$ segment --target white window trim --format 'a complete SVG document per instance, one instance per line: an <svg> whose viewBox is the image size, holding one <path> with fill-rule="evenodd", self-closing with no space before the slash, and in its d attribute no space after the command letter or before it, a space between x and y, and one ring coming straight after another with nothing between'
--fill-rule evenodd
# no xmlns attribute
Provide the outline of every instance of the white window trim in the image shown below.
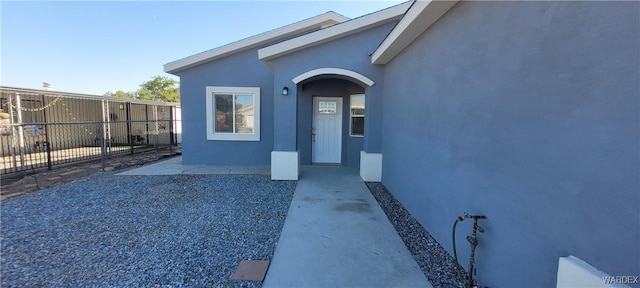
<svg viewBox="0 0 640 288"><path fill-rule="evenodd" d="M364 137L364 132L363 130L363 135L354 135L352 130L353 124L352 126L353 121L352 119L354 116L352 113L352 100L354 96L364 96L365 98L365 112L366 110L366 98L365 94L352 94L354 95L350 95L349 104L349 136L352 137L360 137L360 138ZM360 115L356 116L355 117L361 118L365 118L365 115L360 116Z"/></svg>
<svg viewBox="0 0 640 288"><path fill-rule="evenodd" d="M238 87L216 86L206 86L206 118L207 140L232 141L260 141L260 87ZM215 105L214 94L226 93L237 94L250 94L254 96L254 122L253 133L215 133L215 121L214 123L215 116L214 109Z"/></svg>

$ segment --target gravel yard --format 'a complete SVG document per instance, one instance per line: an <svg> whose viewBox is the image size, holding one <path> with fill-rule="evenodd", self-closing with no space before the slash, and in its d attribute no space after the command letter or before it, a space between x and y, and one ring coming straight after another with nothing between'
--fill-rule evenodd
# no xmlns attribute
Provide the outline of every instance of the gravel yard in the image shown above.
<svg viewBox="0 0 640 288"><path fill-rule="evenodd" d="M269 176L246 175L117 176L112 173L103 173L64 185L0 202L0 266L2 287L43 286L196 286L223 287L261 287L261 282L238 281L229 279L241 260L271 260L296 186L296 181L271 181ZM434 287L464 287L464 272L453 259L380 183L366 183L376 199L425 274Z"/></svg>
<svg viewBox="0 0 640 288"><path fill-rule="evenodd" d="M118 176L111 174L99 174L68 184L0 202L1 224L0 230L1 252L1 287L28 286L202 286L225 287L230 286L259 287L262 283L229 280L241 260L271 260L297 182L292 181L270 181L269 176L247 175Z"/></svg>
<svg viewBox="0 0 640 288"><path fill-rule="evenodd" d="M366 182L367 186L380 205L381 207L411 253L425 275L434 287L466 287L466 273L460 266L456 264L454 259L424 228L398 201L381 183Z"/></svg>

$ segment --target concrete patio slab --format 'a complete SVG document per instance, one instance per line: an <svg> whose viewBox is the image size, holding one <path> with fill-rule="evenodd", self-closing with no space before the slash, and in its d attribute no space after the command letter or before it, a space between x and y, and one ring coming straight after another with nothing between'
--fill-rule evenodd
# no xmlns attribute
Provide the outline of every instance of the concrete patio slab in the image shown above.
<svg viewBox="0 0 640 288"><path fill-rule="evenodd" d="M259 166L227 165L188 165L182 164L182 157L176 157L137 168L130 169L115 175L177 175L181 174L186 175L200 175L223 174L245 174L270 175L270 165Z"/></svg>
<svg viewBox="0 0 640 288"><path fill-rule="evenodd" d="M262 287L432 287L376 201L367 188L355 169L337 166L303 166L297 186L279 241Z"/></svg>

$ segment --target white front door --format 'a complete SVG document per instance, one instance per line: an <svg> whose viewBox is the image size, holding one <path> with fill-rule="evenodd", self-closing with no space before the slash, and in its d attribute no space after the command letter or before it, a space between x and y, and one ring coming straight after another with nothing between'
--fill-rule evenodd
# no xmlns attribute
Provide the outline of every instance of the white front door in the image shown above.
<svg viewBox="0 0 640 288"><path fill-rule="evenodd" d="M312 163L341 163L342 131L342 97L313 97L313 109L312 146Z"/></svg>

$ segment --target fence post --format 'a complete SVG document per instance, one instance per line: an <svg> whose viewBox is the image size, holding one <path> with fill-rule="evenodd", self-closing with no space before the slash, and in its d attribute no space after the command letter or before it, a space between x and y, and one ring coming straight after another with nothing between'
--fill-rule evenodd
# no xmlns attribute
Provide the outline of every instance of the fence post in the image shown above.
<svg viewBox="0 0 640 288"><path fill-rule="evenodd" d="M48 170L52 170L52 165L51 150L50 143L48 140L48 136L44 136L46 137L45 143L47 155L47 164ZM45 123L45 131L47 126Z"/></svg>
<svg viewBox="0 0 640 288"><path fill-rule="evenodd" d="M134 147L133 146L133 140L131 132L131 103L127 101L125 106L126 108L126 124L128 141L130 145L130 154L133 154Z"/></svg>
<svg viewBox="0 0 640 288"><path fill-rule="evenodd" d="M170 145L169 143L170 149L170 156L173 155L174 135L174 125L175 125L173 112L174 108L173 106L169 106L169 129Z"/></svg>
<svg viewBox="0 0 640 288"><path fill-rule="evenodd" d="M148 148L150 142L149 139L149 105L147 104L145 104L145 123L146 135L145 134L146 147L144 148Z"/></svg>
<svg viewBox="0 0 640 288"><path fill-rule="evenodd" d="M13 162L13 168L16 172L18 167L15 148L16 138L16 128L15 124L10 126L11 132L11 145L8 145L7 148L12 158ZM10 121L11 125L15 123L15 117L14 113L13 104L14 99L11 97L7 96L9 105Z"/></svg>
<svg viewBox="0 0 640 288"><path fill-rule="evenodd" d="M44 144L46 148L47 156L47 168L48 170L52 170L51 151L48 125L44 124L44 128L45 140ZM46 109L43 109L43 123L47 123L47 113ZM46 107L47 104L45 95L43 93L42 98L43 107Z"/></svg>
<svg viewBox="0 0 640 288"><path fill-rule="evenodd" d="M105 110L106 105L105 100L101 100L102 120L100 124L97 125L99 125L99 129L101 148L101 165L103 173L105 170L105 160L107 152L106 149L106 132L107 132L105 128L107 124L108 118L105 117L109 117L108 116Z"/></svg>
<svg viewBox="0 0 640 288"><path fill-rule="evenodd" d="M102 134L104 135L105 146L105 150L103 152L105 153L105 157L109 156L109 148L111 145L111 134L110 136L111 130L110 126L111 118L111 113L109 107L109 101L105 100L102 100L102 111L103 115L102 119L103 123L102 123L104 131Z"/></svg>
<svg viewBox="0 0 640 288"><path fill-rule="evenodd" d="M25 160L25 156L24 129L22 123L21 103L21 99L19 93L15 93L15 107L17 119L18 125L19 123L18 130L18 137L20 157L21 166L21 170L24 170L26 165Z"/></svg>
<svg viewBox="0 0 640 288"><path fill-rule="evenodd" d="M104 126L104 122L103 122L99 125L99 129L101 148L101 169L103 173L105 170L105 160L106 148L104 134L105 131Z"/></svg>

